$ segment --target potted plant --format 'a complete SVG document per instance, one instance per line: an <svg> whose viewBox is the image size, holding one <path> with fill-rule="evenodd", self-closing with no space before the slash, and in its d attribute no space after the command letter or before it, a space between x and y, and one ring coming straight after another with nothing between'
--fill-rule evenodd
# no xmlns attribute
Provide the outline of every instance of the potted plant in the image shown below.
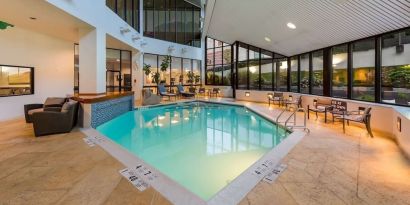
<svg viewBox="0 0 410 205"><path fill-rule="evenodd" d="M161 76L159 72L153 72L155 73L151 73L153 74L151 75L153 80L157 85L160 84L160 80L161 82L160 77Z"/></svg>
<svg viewBox="0 0 410 205"><path fill-rule="evenodd" d="M196 75L194 76L195 84L198 84L200 82L201 76L200 75Z"/></svg>
<svg viewBox="0 0 410 205"><path fill-rule="evenodd" d="M144 74L148 77L151 73L151 65L147 64L144 63L143 68Z"/></svg>
<svg viewBox="0 0 410 205"><path fill-rule="evenodd" d="M191 88L194 81L194 73L190 71L187 73L188 81L188 83L191 84Z"/></svg>
<svg viewBox="0 0 410 205"><path fill-rule="evenodd" d="M164 74L169 67L170 66L170 62L171 58L170 56L166 56L162 61L160 65L160 71ZM164 78L160 83L164 83L166 82Z"/></svg>

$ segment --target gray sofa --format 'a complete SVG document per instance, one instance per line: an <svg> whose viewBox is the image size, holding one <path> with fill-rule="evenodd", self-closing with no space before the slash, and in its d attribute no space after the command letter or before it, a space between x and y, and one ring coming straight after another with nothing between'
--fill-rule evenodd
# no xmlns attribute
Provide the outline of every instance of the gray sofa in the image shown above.
<svg viewBox="0 0 410 205"><path fill-rule="evenodd" d="M44 111L38 112L33 113L31 117L32 119L35 136L41 136L45 135L62 133L66 133L70 132L77 122L79 102L70 100L70 101L64 103L61 108L52 108L55 110L49 110L45 109Z"/></svg>
<svg viewBox="0 0 410 205"><path fill-rule="evenodd" d="M51 97L47 98L44 104L28 104L24 105L24 107L25 119L27 123L32 123L32 118L33 114L37 112L50 111L60 111L64 103L69 99L66 98L54 97Z"/></svg>

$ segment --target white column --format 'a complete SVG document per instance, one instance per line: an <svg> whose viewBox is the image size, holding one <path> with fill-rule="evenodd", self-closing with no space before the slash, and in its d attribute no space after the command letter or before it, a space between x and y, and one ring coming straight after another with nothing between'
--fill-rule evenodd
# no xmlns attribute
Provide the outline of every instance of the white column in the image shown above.
<svg viewBox="0 0 410 205"><path fill-rule="evenodd" d="M80 94L100 94L106 92L106 33L100 30L96 29L91 30L87 29L80 29L79 34L80 34L79 49L79 80Z"/></svg>
<svg viewBox="0 0 410 205"><path fill-rule="evenodd" d="M133 51L132 62L132 68L133 68L132 72L133 78L132 76L133 82L133 89L132 89L134 92L135 100L141 100L142 95L143 83L143 78L140 76L144 76L142 68L143 68L143 53L138 51L137 52Z"/></svg>

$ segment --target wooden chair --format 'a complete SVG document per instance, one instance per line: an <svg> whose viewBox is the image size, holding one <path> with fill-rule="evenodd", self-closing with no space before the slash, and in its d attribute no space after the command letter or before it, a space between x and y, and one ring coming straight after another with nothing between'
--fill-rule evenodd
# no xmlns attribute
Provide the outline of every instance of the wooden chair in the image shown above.
<svg viewBox="0 0 410 205"><path fill-rule="evenodd" d="M213 88L209 93L209 97L213 97L211 96L215 95L215 97L219 97L218 96L220 92L220 88Z"/></svg>

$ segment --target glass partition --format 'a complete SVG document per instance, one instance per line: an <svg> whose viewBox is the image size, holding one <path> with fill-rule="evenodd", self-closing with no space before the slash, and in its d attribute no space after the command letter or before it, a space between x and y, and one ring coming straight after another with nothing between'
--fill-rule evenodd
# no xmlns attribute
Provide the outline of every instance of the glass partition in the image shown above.
<svg viewBox="0 0 410 205"><path fill-rule="evenodd" d="M206 60L207 72L206 85L230 85L231 81L231 68L232 64L231 60L232 54L231 45L208 37L206 41L207 41L206 48Z"/></svg>
<svg viewBox="0 0 410 205"><path fill-rule="evenodd" d="M277 62L279 66L278 78L277 83L278 88L276 89L279 91L288 91L287 80L288 82L288 63L287 59L280 59L282 60L278 60Z"/></svg>
<svg viewBox="0 0 410 205"><path fill-rule="evenodd" d="M260 53L258 48L250 46L249 49L249 85L249 89L254 90L259 90L260 78L259 79L260 71Z"/></svg>
<svg viewBox="0 0 410 205"><path fill-rule="evenodd" d="M114 12L121 18L125 21L132 27L139 32L140 28L139 30L140 21L139 23L140 7L139 5L140 1L138 0L106 0L106 6L108 7ZM154 1L152 0L148 0L145 2L144 0L144 5L148 5Z"/></svg>
<svg viewBox="0 0 410 205"><path fill-rule="evenodd" d="M34 68L30 67L16 66L4 65L0 65L0 97L7 97L12 96L27 95L34 94Z"/></svg>
<svg viewBox="0 0 410 205"><path fill-rule="evenodd" d="M239 44L238 52L237 77L238 82L237 83L237 88L240 89L247 89L248 87L248 49L247 45L243 44Z"/></svg>

